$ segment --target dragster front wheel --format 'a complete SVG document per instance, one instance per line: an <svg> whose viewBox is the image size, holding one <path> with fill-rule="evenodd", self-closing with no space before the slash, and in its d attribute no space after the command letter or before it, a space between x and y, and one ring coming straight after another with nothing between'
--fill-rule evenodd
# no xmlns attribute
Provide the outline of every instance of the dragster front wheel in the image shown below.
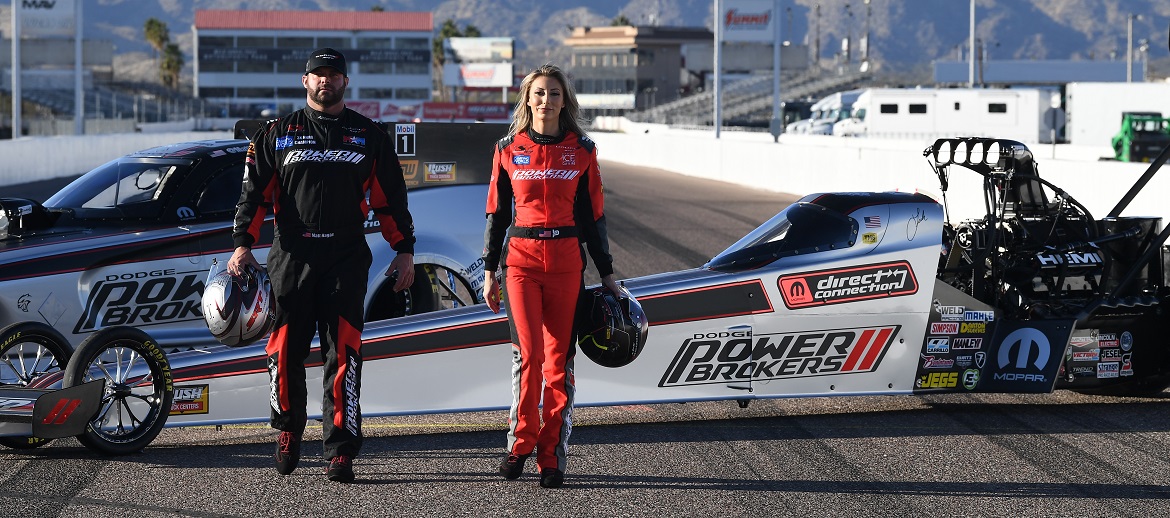
<svg viewBox="0 0 1170 518"><path fill-rule="evenodd" d="M66 369L64 385L69 387L104 378L106 388L98 411L78 440L89 448L107 455L123 455L141 451L160 433L168 418L173 396L173 382L169 364L164 352L148 334L136 328L120 326L102 329L85 339L75 352Z"/></svg>
<svg viewBox="0 0 1170 518"><path fill-rule="evenodd" d="M19 322L7 326L0 331L0 384L26 387L42 376L59 372L66 366L71 354L71 348L67 340L55 329L45 324L37 322ZM0 437L0 445L15 449L28 449L40 447L52 440L31 436L18 436L14 437Z"/></svg>

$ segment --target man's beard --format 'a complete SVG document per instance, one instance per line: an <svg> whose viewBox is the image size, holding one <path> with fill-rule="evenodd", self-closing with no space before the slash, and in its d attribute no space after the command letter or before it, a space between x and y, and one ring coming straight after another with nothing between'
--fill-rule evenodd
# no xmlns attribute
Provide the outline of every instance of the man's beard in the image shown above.
<svg viewBox="0 0 1170 518"><path fill-rule="evenodd" d="M310 91L310 96L313 101L316 102L324 108L330 108L342 102L344 96L345 88L343 87L335 91L324 88L320 88L314 91Z"/></svg>

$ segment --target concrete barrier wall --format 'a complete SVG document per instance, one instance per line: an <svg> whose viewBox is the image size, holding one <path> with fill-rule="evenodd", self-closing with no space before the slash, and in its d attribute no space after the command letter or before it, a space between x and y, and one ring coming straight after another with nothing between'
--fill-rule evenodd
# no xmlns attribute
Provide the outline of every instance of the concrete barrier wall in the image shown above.
<svg viewBox="0 0 1170 518"><path fill-rule="evenodd" d="M921 191L941 200L940 183L921 152L932 142L804 135L782 135L777 144L768 133L721 132L720 138L715 140L713 131L677 130L660 125L640 125L622 121L623 133L596 131L590 134L598 144L600 159L669 170L683 174L742 184L768 190L802 195L818 192L873 191ZM1058 186L1088 208L1094 217L1104 218L1147 168L1149 164L1097 161L1111 152L1106 148L1029 144L1038 164L1041 177ZM946 198L954 221L984 216L981 176L964 168L952 166ZM1170 170L1161 171L1121 215L1125 216L1157 216L1170 225Z"/></svg>
<svg viewBox="0 0 1170 518"><path fill-rule="evenodd" d="M776 144L769 134L725 131L716 140L712 131L679 130L660 125L637 125L627 121L601 119L599 124L622 125L623 133L596 130L590 135L597 141L601 159L656 168L774 191L802 195L817 192L844 191L919 191L941 199L939 182L921 153L929 143L910 140L848 139L824 136L783 135ZM29 138L0 141L0 196L4 196L2 186L80 174L121 155L150 147L191 140L230 138L229 132L150 133ZM1104 217L1148 166L1144 164L1096 161L1109 149L1031 144L1042 177L1062 188L1090 210L1095 217ZM951 218L957 220L981 217L984 213L980 176L965 169L953 167L947 199ZM1170 171L1162 171L1144 190L1122 215L1161 217L1170 224Z"/></svg>
<svg viewBox="0 0 1170 518"><path fill-rule="evenodd" d="M231 132L141 133L71 136L37 137L26 137L10 140L0 140L0 196L4 196L2 186L78 175L127 153L162 145L195 140L230 138Z"/></svg>

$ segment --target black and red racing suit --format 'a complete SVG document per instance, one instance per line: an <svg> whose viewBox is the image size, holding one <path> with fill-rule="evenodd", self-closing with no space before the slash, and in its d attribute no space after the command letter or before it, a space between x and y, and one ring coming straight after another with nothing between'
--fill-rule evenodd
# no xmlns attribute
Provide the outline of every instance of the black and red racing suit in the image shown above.
<svg viewBox="0 0 1170 518"><path fill-rule="evenodd" d="M555 468L565 472L567 441L571 432L574 391L572 327L577 302L583 287L584 252L580 244L584 242L601 277L613 274L612 259L608 249L601 178L593 142L570 131L555 139L530 131L503 139L497 143L487 203L484 258L486 270L496 271L503 262L505 279L503 289L513 344L512 397L507 448L509 454L526 455L536 451L539 469ZM543 385L543 427L541 419L542 380Z"/></svg>
<svg viewBox="0 0 1170 518"><path fill-rule="evenodd" d="M372 256L364 236L368 210L378 218L383 236L398 253L413 253L414 238L403 173L390 138L378 125L348 108L336 117L307 108L270 122L255 135L248 150L246 171L233 234L236 247L250 247L256 241L267 210L274 210L275 236L266 262L276 304L276 325L266 347L271 385L271 427L301 435L306 425L307 390L305 364L314 334L320 334L324 392L322 403L324 458L357 455L362 443L359 399L362 361L361 343L364 315L363 308Z"/></svg>

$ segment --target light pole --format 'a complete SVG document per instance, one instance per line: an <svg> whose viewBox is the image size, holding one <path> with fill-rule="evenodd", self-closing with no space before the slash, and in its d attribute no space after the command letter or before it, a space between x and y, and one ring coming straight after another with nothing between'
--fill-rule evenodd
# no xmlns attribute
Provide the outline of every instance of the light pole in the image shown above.
<svg viewBox="0 0 1170 518"><path fill-rule="evenodd" d="M871 0L863 0L866 8L865 28L864 29L865 33L861 42L861 58L863 63L867 63L869 59L870 33Z"/></svg>
<svg viewBox="0 0 1170 518"><path fill-rule="evenodd" d="M816 29L814 47L814 64L819 64L820 55L821 51L820 46L820 4L815 5Z"/></svg>
<svg viewBox="0 0 1170 518"><path fill-rule="evenodd" d="M1142 81L1148 81L1148 56L1149 40L1144 38L1139 40L1138 45L1138 51L1139 49L1142 68Z"/></svg>
<svg viewBox="0 0 1170 518"><path fill-rule="evenodd" d="M852 55L851 50L853 42L852 40L853 20L853 15L850 4L847 2L844 7L848 19L847 23L848 27L848 34L842 49L845 55L845 63L847 64L852 61Z"/></svg>
<svg viewBox="0 0 1170 518"><path fill-rule="evenodd" d="M1127 63L1126 73L1127 83L1132 82L1133 43L1133 23L1135 19L1142 20L1142 15L1138 14L1130 14L1128 18L1127 41L1126 55Z"/></svg>

